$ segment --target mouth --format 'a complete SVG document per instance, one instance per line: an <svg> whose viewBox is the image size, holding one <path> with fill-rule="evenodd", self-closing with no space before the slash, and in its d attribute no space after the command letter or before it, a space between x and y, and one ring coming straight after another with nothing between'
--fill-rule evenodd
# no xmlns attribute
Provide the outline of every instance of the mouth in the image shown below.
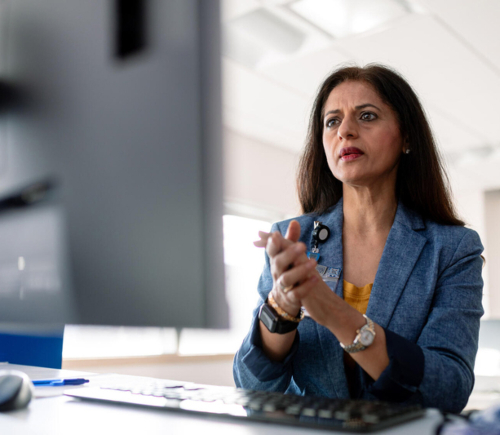
<svg viewBox="0 0 500 435"><path fill-rule="evenodd" d="M342 160L346 161L353 160L360 157L364 154L361 150L355 147L348 147L340 149L339 158Z"/></svg>

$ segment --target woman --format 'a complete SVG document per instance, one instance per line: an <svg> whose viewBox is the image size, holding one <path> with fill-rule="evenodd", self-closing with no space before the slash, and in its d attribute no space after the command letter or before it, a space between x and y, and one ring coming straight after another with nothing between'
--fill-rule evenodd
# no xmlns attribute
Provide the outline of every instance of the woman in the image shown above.
<svg viewBox="0 0 500 435"><path fill-rule="evenodd" d="M259 282L259 300L251 330L234 359L234 378L238 387L320 396L418 403L452 412L460 412L466 404L474 383L473 367L477 348L479 320L482 315L482 246L477 233L465 227L455 214L430 128L415 93L401 76L386 67L370 65L364 68L350 67L338 69L327 78L321 87L312 111L308 139L298 175L299 196L304 214L296 219L275 224L270 235L263 233L257 245L266 247L266 266ZM301 306L308 314L302 319Z"/></svg>

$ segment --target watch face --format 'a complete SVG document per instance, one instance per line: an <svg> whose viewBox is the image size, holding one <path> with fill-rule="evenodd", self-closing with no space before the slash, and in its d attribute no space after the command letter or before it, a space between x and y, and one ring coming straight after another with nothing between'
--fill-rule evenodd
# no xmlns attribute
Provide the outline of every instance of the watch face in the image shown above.
<svg viewBox="0 0 500 435"><path fill-rule="evenodd" d="M372 332L370 330L362 328L360 332L359 341L362 345L367 346L371 345L372 344L374 340L374 336Z"/></svg>
<svg viewBox="0 0 500 435"><path fill-rule="evenodd" d="M285 334L294 330L298 328L298 322L289 321L280 319L272 307L266 303L262 305L260 312L259 318L271 333Z"/></svg>
<svg viewBox="0 0 500 435"><path fill-rule="evenodd" d="M275 319L271 312L270 311L268 306L266 305L264 305L262 311L261 309L260 318L266 325L271 325Z"/></svg>
<svg viewBox="0 0 500 435"><path fill-rule="evenodd" d="M275 332L276 330L277 319L274 311L273 308L266 304L263 304L263 305L260 312L259 318L264 324L270 332Z"/></svg>

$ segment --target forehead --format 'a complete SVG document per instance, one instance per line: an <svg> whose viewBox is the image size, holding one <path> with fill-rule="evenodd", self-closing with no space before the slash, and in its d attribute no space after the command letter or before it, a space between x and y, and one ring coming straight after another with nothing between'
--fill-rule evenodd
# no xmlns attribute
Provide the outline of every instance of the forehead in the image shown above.
<svg viewBox="0 0 500 435"><path fill-rule="evenodd" d="M325 103L324 110L324 114L330 110L343 110L366 104L373 104L380 108L384 108L390 109L388 105L383 100L370 84L362 81L346 81L335 87L329 95Z"/></svg>

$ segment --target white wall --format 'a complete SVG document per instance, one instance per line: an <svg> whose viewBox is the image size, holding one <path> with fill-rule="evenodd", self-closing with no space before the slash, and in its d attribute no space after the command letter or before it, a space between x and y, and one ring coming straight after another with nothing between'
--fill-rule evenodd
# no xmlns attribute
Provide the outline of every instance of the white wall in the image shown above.
<svg viewBox="0 0 500 435"><path fill-rule="evenodd" d="M486 240L488 244L487 258L487 273L489 288L489 313L491 317L500 318L500 228L500 190L496 190L484 193L485 209L485 218Z"/></svg>
<svg viewBox="0 0 500 435"><path fill-rule="evenodd" d="M129 362L121 363L116 359L116 364L103 362L101 365L94 360L89 363L84 360L78 361L63 361L63 369L85 371L92 373L111 373L176 380L210 385L235 386L232 371L232 366L233 362L231 357L223 357L215 359L209 356L204 360L202 356L188 361L151 363Z"/></svg>
<svg viewBox="0 0 500 435"><path fill-rule="evenodd" d="M226 128L224 130L225 200L230 203L234 203L251 208L261 208L275 214L276 218L271 220L281 219L298 215L300 209L296 196L296 187L295 176L299 158L297 154L285 150L242 135Z"/></svg>

